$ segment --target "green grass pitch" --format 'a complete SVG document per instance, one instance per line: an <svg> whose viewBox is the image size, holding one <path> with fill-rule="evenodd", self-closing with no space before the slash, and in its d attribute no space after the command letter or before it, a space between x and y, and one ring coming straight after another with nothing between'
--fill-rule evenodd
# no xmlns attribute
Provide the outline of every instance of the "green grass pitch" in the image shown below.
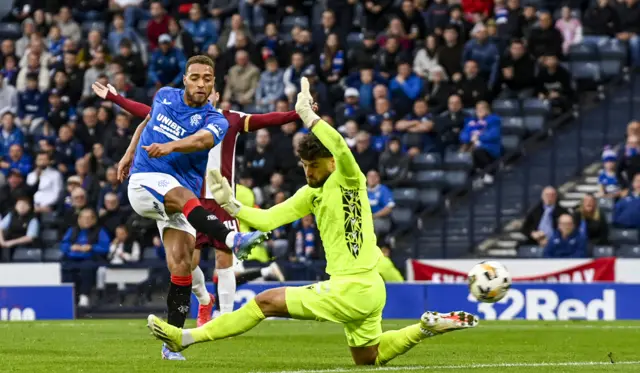
<svg viewBox="0 0 640 373"><path fill-rule="evenodd" d="M133 320L87 320L52 322L12 322L0 323L0 372L54 373L59 372L112 372L116 373L211 372L233 373L238 372L323 373L386 371L393 372L600 372L640 372L640 322L529 322L525 321L481 322L478 328L449 334L429 339L383 368L365 367L353 367L340 325L326 323L278 320L267 320L247 334L227 340L193 346L184 352L188 361L161 361L160 356L160 343L152 338L146 328L146 319ZM410 323L407 321L385 321L384 330L399 328ZM609 352L615 363L610 363Z"/></svg>

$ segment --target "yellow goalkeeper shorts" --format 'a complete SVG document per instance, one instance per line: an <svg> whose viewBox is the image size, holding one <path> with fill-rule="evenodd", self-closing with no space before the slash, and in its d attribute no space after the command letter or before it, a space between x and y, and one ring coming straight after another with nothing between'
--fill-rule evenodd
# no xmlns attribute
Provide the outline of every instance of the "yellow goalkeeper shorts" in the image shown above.
<svg viewBox="0 0 640 373"><path fill-rule="evenodd" d="M301 287L286 287L286 302L289 314L295 319L327 321L343 324L349 347L364 347L378 344L382 333L381 323L382 319L382 313L386 300L386 293L385 284L376 270L367 273L345 276L334 276L330 280Z"/></svg>

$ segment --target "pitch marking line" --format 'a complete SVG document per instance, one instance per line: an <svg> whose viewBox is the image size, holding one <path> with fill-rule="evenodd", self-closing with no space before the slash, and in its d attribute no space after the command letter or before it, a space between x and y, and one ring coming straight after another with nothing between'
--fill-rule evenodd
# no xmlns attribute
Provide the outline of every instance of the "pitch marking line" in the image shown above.
<svg viewBox="0 0 640 373"><path fill-rule="evenodd" d="M390 371L407 371L430 370L476 369L491 368L503 368L520 367L524 368L543 367L562 367L585 366L625 365L640 365L640 361L623 361L613 364L609 362L586 361L584 362L530 363L507 363L485 364L452 365L436 366L403 366L381 367L364 367L342 368L329 369L307 370L275 371L269 372L254 372L257 373L332 373L365 372Z"/></svg>

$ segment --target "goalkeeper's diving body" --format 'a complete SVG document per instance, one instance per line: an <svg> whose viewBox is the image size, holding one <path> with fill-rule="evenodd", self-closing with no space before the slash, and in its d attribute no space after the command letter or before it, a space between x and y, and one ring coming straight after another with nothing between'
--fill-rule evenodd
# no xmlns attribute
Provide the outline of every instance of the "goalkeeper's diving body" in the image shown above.
<svg viewBox="0 0 640 373"><path fill-rule="evenodd" d="M418 323L401 329L382 332L382 311L386 301L385 285L376 268L382 252L377 246L367 194L366 180L342 136L312 111L308 80L303 78L295 109L310 132L300 144L299 151L308 184L297 191L290 199L267 210L261 210L242 205L235 199L227 180L216 170L211 171L209 188L217 202L230 213L255 228L268 231L301 218L311 213L315 215L326 253L326 271L330 276L330 280L303 287L282 287L264 291L235 312L224 314L196 329L180 329L165 322L153 315L148 316L148 326L155 337L165 342L172 351L180 351L193 344L223 339L247 332L268 317L290 317L294 319L328 321L342 324L355 363L359 365L381 365L406 352L424 339L448 332L477 326L478 319L473 315L460 311L443 314L435 312L425 312Z"/></svg>

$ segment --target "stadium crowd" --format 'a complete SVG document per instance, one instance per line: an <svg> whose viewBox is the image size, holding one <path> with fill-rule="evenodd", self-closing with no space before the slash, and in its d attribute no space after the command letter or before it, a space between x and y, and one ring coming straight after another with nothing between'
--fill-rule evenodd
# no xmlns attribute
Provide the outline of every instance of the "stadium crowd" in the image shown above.
<svg viewBox="0 0 640 373"><path fill-rule="evenodd" d="M8 262L17 248L58 247L63 261L103 260L120 263L143 260L140 247L155 247L160 257L163 251L153 223L131 213L125 186L117 182L114 165L125 152L137 123L130 114L93 92L92 83L112 84L122 97L149 104L155 91L164 86L181 87L185 60L195 54L208 54L216 63L216 89L220 94L219 108L249 112L290 111L302 76L309 78L323 118L342 132L367 178L370 202L381 244L393 229L393 189L411 183L413 158L426 154L465 153L474 162L471 172L491 184L492 174L481 171L503 156L501 115L492 114L492 100L538 98L549 103L557 114L571 107L576 95L570 71L561 64L572 46L605 35L629 45L632 66L640 67L640 5L634 0L572 3L585 14L579 17L567 6L561 8L556 2L411 0L349 0L303 1L273 0L164 0L160 1L120 0L47 1L17 0L2 22L20 24L22 34L2 40L0 51L0 115L2 126L0 141L0 214L0 258ZM277 130L261 130L240 140L237 152L241 184L248 189L255 204L265 209L284 200L306 181L295 154L303 129L295 122ZM274 233L267 250L291 261L310 261L322 256L322 247L312 218L306 218ZM558 221L563 232L563 210L544 207L556 203L549 198L536 214L551 225L530 222L527 236L534 242L553 235ZM623 182L640 186L637 174L638 138L630 135L627 148L616 156L627 172ZM640 226L637 209L632 213L620 212L621 220ZM93 274L74 272L68 275L88 285ZM606 160L607 175L621 173ZM607 185L605 193L618 193Z"/></svg>

